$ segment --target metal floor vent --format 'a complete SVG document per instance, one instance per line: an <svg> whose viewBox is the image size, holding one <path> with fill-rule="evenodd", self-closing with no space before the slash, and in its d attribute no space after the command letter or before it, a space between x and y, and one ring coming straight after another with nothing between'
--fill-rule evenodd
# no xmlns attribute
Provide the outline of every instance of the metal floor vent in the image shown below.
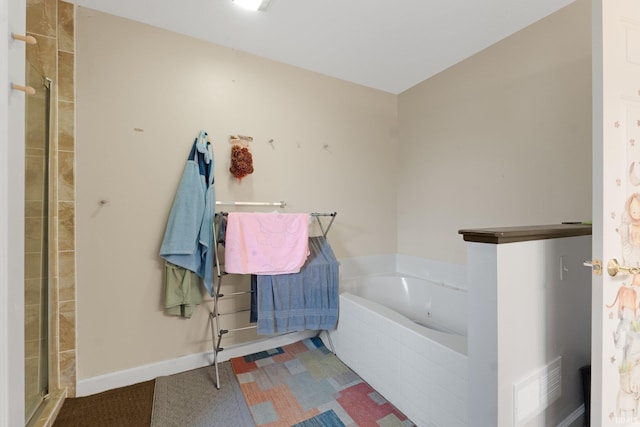
<svg viewBox="0 0 640 427"><path fill-rule="evenodd" d="M548 364L532 374L525 379L514 385L514 426L518 427L522 426L544 410L561 396L561 357L558 357Z"/></svg>

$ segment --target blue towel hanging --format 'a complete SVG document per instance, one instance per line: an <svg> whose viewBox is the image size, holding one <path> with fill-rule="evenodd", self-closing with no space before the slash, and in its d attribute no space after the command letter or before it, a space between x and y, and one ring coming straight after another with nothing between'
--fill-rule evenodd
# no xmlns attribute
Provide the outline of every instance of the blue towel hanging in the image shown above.
<svg viewBox="0 0 640 427"><path fill-rule="evenodd" d="M310 255L299 273L278 275L256 275L257 304L258 308L257 321L257 333L263 335L279 334L286 332L309 330L331 330L336 328L338 316L339 286L339 265L331 248L324 236L314 236L309 238L309 245Z"/></svg>

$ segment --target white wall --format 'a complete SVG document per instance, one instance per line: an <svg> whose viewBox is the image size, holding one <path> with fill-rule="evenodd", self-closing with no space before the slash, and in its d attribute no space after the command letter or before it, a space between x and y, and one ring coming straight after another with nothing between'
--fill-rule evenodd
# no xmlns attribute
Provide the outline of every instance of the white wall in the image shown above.
<svg viewBox="0 0 640 427"><path fill-rule="evenodd" d="M10 33L25 34L25 22L26 4L24 0L0 0L0 73L0 174L0 389L0 426L15 426L24 424L24 274L24 244L23 239L24 209L24 93L10 90L10 83L24 84L25 74L25 43L13 41Z"/></svg>
<svg viewBox="0 0 640 427"><path fill-rule="evenodd" d="M468 346L470 393L470 426L514 425L514 385L519 383L558 357L562 358L561 398L535 417L526 425L531 427L557 425L577 410L583 402L581 378L579 368L590 363L591 271L582 265L584 259L589 259L591 252L591 236L575 237L495 245L478 243L468 243L469 258L468 271L470 311L469 315ZM560 278L562 256L566 270Z"/></svg>
<svg viewBox="0 0 640 427"><path fill-rule="evenodd" d="M185 320L164 316L161 304L163 263L158 253L172 201L193 140L201 129L208 131L214 141L217 200L254 201L287 201L286 212L339 212L328 238L339 258L396 252L396 208L397 98L393 95L348 83L88 9L77 8L77 143L76 210L78 380L212 349L205 306L199 308L192 319ZM230 151L229 134L251 135L255 173L239 182L228 174ZM230 319L228 328L244 319ZM224 343L234 343L231 335Z"/></svg>
<svg viewBox="0 0 640 427"><path fill-rule="evenodd" d="M465 246L457 231L464 228L545 224L591 219L591 28L589 0L578 1L399 95L398 212L398 252L419 257L465 264Z"/></svg>

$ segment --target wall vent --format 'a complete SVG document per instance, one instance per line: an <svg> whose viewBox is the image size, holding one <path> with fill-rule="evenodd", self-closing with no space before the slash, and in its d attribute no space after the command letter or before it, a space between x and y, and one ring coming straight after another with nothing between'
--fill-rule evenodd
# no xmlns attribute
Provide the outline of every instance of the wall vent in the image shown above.
<svg viewBox="0 0 640 427"><path fill-rule="evenodd" d="M519 427L524 425L545 409L561 396L561 357L558 357L550 363L536 371L523 380L518 383L514 384L514 426Z"/></svg>

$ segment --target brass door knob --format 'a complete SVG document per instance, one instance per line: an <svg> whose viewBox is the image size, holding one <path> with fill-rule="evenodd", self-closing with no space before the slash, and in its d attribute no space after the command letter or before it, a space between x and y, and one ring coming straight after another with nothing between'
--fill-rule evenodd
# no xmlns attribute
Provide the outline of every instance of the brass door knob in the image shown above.
<svg viewBox="0 0 640 427"><path fill-rule="evenodd" d="M615 258L610 260L607 266L607 270L610 276L614 277L620 272L633 275L640 274L640 267L629 267L620 265Z"/></svg>

